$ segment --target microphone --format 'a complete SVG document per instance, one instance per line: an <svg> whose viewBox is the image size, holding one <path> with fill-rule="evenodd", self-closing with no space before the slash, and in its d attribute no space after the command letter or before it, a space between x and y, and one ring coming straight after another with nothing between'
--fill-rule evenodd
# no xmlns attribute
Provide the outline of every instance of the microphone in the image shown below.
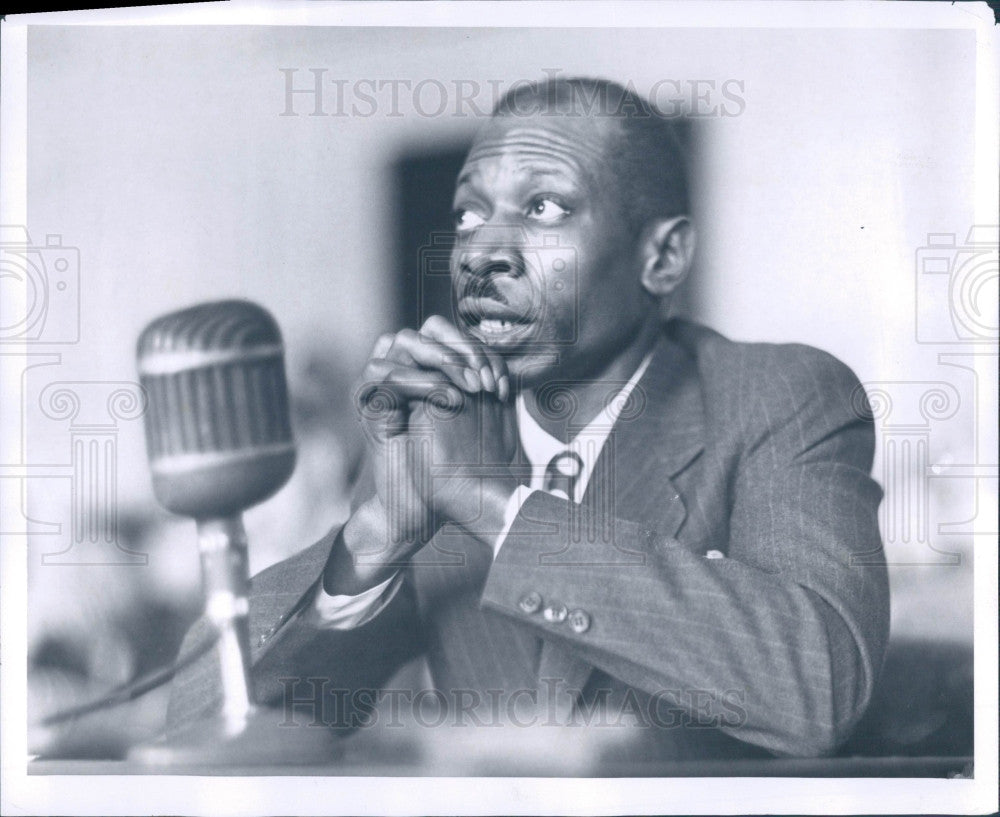
<svg viewBox="0 0 1000 817"><path fill-rule="evenodd" d="M137 365L142 386L148 393L148 409L145 417L146 443L156 498L167 510L196 520L207 618L217 628L222 688L222 719L226 737L240 734L254 710L250 680L248 612L249 579L246 536L240 512L272 496L287 482L295 465L295 447L291 429L281 333L276 321L265 309L248 301L228 300L197 305L156 319L141 333L137 345Z"/></svg>

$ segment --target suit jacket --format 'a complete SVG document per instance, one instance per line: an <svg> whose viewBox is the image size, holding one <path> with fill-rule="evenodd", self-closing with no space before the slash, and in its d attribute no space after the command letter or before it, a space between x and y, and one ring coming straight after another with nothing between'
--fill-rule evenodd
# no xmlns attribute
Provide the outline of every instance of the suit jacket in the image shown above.
<svg viewBox="0 0 1000 817"><path fill-rule="evenodd" d="M324 631L305 624L296 616L320 576L337 529L305 551L254 576L249 608L257 700L280 702L291 677L328 679L331 687L346 690L379 686L405 661L423 652L437 690L485 695L491 690L536 689L550 694L557 720L593 717L595 706L650 715L639 744L639 757L745 757L775 754L808 756L829 753L848 736L870 700L888 637L888 586L877 521L881 490L869 476L874 448L873 429L857 379L847 367L824 352L803 345L737 344L704 327L676 320L668 322L647 371L605 443L581 505L537 491L524 503L494 563L485 546L446 524L405 569L404 586L390 605L370 623L351 631ZM217 678L210 655L177 676L168 717L175 726L206 713L217 698ZM203 621L192 628L186 650L209 632Z"/></svg>

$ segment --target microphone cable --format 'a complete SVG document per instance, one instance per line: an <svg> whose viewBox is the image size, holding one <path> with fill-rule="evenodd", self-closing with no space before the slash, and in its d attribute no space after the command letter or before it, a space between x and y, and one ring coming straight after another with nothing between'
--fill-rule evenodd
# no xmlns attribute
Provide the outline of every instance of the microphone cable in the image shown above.
<svg viewBox="0 0 1000 817"><path fill-rule="evenodd" d="M114 688L98 699L62 710L47 716L40 721L41 725L46 727L72 720L102 710L125 704L167 683L179 672L191 665L214 647L219 638L218 632L213 632L208 639L169 665L145 674L138 678Z"/></svg>

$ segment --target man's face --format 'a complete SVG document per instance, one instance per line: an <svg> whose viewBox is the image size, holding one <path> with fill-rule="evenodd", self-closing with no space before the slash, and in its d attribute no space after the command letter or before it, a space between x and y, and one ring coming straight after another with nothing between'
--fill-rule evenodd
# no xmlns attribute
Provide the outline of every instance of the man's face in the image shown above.
<svg viewBox="0 0 1000 817"><path fill-rule="evenodd" d="M474 144L459 177L453 204L458 239L451 266L460 329L504 355L510 370L527 387L551 378L591 378L605 369L633 338L649 313L650 302L641 285L637 243L629 227L621 181L615 174L609 155L616 125L613 121L589 116L494 117Z"/></svg>

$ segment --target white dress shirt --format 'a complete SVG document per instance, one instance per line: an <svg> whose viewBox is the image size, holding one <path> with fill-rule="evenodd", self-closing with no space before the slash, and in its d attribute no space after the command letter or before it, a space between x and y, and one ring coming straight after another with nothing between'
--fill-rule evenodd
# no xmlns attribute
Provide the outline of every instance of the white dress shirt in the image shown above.
<svg viewBox="0 0 1000 817"><path fill-rule="evenodd" d="M609 400L598 414L566 444L544 431L527 410L523 394L517 396L516 407L519 435L522 448L531 467L530 484L519 486L512 494L505 509L503 528L493 545L494 557L498 554L520 509L530 494L543 488L547 468L553 457L562 452L573 452L581 459L582 468L574 486L574 496L568 498L577 503L581 501L601 451L626 402L646 370L652 357L649 352L626 384ZM308 623L321 628L342 630L362 626L381 612L393 598L401 585L402 572L398 572L382 583L355 596L328 595L318 583L314 602L305 608L303 615Z"/></svg>

